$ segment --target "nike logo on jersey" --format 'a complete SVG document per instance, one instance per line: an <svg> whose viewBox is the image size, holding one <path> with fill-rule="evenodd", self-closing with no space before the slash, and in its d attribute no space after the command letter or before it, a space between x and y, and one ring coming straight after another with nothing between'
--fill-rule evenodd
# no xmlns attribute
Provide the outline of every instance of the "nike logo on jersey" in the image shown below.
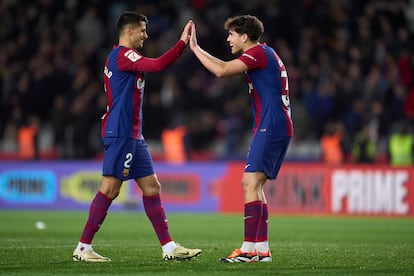
<svg viewBox="0 0 414 276"><path fill-rule="evenodd" d="M140 78L137 80L137 88L140 90L144 88L145 86L145 80L144 80Z"/></svg>
<svg viewBox="0 0 414 276"><path fill-rule="evenodd" d="M251 164L246 164L245 167L246 170L250 165Z"/></svg>
<svg viewBox="0 0 414 276"><path fill-rule="evenodd" d="M283 104L287 107L289 107L290 103L289 97L286 95L282 95L282 98L281 96Z"/></svg>

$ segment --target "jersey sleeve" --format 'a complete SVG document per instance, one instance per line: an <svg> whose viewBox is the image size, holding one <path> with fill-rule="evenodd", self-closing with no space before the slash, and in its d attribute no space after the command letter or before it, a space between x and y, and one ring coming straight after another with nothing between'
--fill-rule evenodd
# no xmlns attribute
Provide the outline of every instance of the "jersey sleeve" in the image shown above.
<svg viewBox="0 0 414 276"><path fill-rule="evenodd" d="M237 58L244 63L245 63L248 68L248 70L258 69L262 69L266 67L267 63L267 59L265 51L263 50L261 46L257 46L250 49Z"/></svg>
<svg viewBox="0 0 414 276"><path fill-rule="evenodd" d="M183 40L179 40L175 45L161 56L157 58L148 58L141 55L140 53L133 49L128 48L124 48L120 53L118 57L118 63L119 69L123 71L146 72L158 72L163 70L169 66L176 61L181 54L185 48L185 44Z"/></svg>

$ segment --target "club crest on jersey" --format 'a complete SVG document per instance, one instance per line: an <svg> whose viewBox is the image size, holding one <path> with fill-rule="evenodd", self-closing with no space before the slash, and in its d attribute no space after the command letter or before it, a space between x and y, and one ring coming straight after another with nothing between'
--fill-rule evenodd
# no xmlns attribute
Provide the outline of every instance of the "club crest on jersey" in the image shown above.
<svg viewBox="0 0 414 276"><path fill-rule="evenodd" d="M135 62L143 57L138 54L138 53L131 49L132 50L129 50L124 54L127 58L133 62Z"/></svg>
<svg viewBox="0 0 414 276"><path fill-rule="evenodd" d="M125 177L127 177L129 174L129 168L124 168L122 175Z"/></svg>

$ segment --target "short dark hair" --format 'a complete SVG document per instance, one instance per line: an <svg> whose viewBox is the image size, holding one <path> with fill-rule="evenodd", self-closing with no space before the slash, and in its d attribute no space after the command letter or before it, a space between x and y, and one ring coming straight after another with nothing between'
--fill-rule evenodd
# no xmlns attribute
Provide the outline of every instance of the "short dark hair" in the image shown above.
<svg viewBox="0 0 414 276"><path fill-rule="evenodd" d="M146 16L142 14L132 11L127 11L123 13L119 16L116 25L118 33L120 35L122 31L126 25L130 24L136 26L137 26L142 22L148 23L148 20Z"/></svg>
<svg viewBox="0 0 414 276"><path fill-rule="evenodd" d="M240 34L247 34L247 35L251 41L258 41L262 35L264 31L264 27L262 22L256 17L251 15L242 15L228 18L224 24L225 30L231 30L236 32Z"/></svg>

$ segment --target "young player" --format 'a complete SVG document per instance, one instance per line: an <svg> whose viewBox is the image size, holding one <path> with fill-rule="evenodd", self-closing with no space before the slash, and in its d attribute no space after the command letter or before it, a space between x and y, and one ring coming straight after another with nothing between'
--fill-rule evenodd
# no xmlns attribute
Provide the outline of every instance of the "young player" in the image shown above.
<svg viewBox="0 0 414 276"><path fill-rule="evenodd" d="M244 193L244 240L240 248L235 250L227 257L218 260L222 262L268 262L272 261L271 253L268 242L268 207L263 187L267 179L276 179L278 173L283 161L293 133L289 96L288 77L286 69L282 61L273 49L259 42L260 38L264 31L263 23L254 16L244 15L227 19L224 26L228 33L228 40L232 54L241 54L238 58L225 62L211 55L198 46L197 42L195 25L192 25L190 41L190 48L198 59L207 69L218 77L224 77L245 72L251 100L254 118L253 129L253 136L248 153L244 173L241 180Z"/></svg>
<svg viewBox="0 0 414 276"><path fill-rule="evenodd" d="M117 23L119 42L108 55L104 69L104 86L108 102L107 111L102 120L102 129L101 134L104 145L103 176L100 188L90 206L89 215L77 246L73 253L73 261L104 262L112 261L108 258L97 254L92 248L92 240L102 224L107 214L108 208L119 193L123 180L134 179L142 191L143 195L143 203L146 214L151 222L162 247L164 260L183 259L190 259L200 254L201 249L188 249L174 242L169 232L167 220L160 198L160 184L154 171L152 159L142 134L142 105L145 83L144 72L158 72L172 64L182 53L189 41L190 22L185 26L179 41L169 50L159 58L153 59L142 56L137 50L143 47L144 41L148 38L147 31L147 17L138 13L127 11L120 16Z"/></svg>

